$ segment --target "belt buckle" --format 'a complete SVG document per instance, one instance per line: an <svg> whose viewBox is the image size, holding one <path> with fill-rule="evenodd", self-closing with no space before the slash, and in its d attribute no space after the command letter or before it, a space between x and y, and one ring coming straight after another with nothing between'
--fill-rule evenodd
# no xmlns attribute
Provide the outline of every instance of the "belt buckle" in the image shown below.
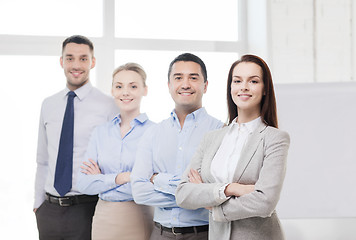
<svg viewBox="0 0 356 240"><path fill-rule="evenodd" d="M68 197L64 198L60 198L58 199L59 201L59 205L63 207L68 207L72 205L72 202L70 198Z"/></svg>
<svg viewBox="0 0 356 240"><path fill-rule="evenodd" d="M177 233L174 231L174 227L172 227L172 233L176 236L181 234L183 233Z"/></svg>

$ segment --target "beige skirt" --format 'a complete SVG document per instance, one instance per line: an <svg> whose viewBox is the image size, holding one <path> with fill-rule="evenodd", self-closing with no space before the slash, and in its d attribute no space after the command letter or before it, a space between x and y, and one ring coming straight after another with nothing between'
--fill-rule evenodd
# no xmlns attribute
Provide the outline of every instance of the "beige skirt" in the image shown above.
<svg viewBox="0 0 356 240"><path fill-rule="evenodd" d="M153 219L152 221L153 211L151 207L137 204L133 201L125 202L110 202L99 199L94 213L92 227L92 240L109 240L113 239L128 240L148 240L150 237L153 225Z"/></svg>

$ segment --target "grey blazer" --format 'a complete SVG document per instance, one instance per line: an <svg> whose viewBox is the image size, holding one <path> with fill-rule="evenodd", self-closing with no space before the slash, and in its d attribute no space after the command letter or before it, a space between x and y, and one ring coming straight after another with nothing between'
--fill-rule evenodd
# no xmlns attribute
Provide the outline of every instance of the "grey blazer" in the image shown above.
<svg viewBox="0 0 356 240"><path fill-rule="evenodd" d="M233 181L243 184L255 184L255 191L240 197L233 197L226 199L219 198L219 190L227 183L217 183L212 175L210 170L211 162L220 146L223 139L228 130L227 127L210 132L205 136L186 170L183 175L182 180L177 189L176 194L176 199L178 206L189 209L194 209L206 207L213 207L209 215L209 240L216 240L244 239L255 240L275 240L284 239L282 230L277 216L275 212L275 208L279 199L285 175L287 155L290 141L288 133L272 127L267 126L261 122L252 134L242 150L239 161L234 174ZM200 173L204 184L199 184L190 183L187 176L190 168L197 169Z"/></svg>

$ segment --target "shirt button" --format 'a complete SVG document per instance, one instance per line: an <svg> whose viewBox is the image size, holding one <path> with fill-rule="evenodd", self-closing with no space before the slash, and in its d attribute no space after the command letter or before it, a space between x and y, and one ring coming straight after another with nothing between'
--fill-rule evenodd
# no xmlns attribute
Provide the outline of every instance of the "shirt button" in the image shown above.
<svg viewBox="0 0 356 240"><path fill-rule="evenodd" d="M182 147L179 147L180 152L182 149Z"/></svg>

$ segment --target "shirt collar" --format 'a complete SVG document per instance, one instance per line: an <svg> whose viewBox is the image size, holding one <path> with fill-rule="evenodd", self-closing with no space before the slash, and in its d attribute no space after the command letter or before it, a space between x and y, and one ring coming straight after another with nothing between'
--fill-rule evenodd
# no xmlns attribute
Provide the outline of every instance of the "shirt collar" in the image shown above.
<svg viewBox="0 0 356 240"><path fill-rule="evenodd" d="M192 119L195 123L199 122L200 120L205 118L207 114L206 108L202 107L191 113L186 116L186 120ZM177 121L178 122L179 122L175 109L171 112L171 117L170 117L172 124Z"/></svg>
<svg viewBox="0 0 356 240"><path fill-rule="evenodd" d="M236 125L240 128L244 128L247 129L248 132L251 133L262 123L261 116L259 116L259 117L253 120L246 123L244 123L240 124L236 121L238 117L237 117L232 121L230 125L231 127L235 125Z"/></svg>
<svg viewBox="0 0 356 240"><path fill-rule="evenodd" d="M135 125L135 123L143 124L144 122L148 120L148 117L146 113L142 113L140 114L136 117L135 118L130 124L131 126ZM116 125L121 123L121 116L119 113L118 115L114 117L112 121L111 121L113 125Z"/></svg>
<svg viewBox="0 0 356 240"><path fill-rule="evenodd" d="M92 89L93 87L90 82L88 82L82 86L74 91L76 95L79 100L83 100L89 93ZM66 87L64 91L64 95L66 96L71 90L67 87Z"/></svg>

